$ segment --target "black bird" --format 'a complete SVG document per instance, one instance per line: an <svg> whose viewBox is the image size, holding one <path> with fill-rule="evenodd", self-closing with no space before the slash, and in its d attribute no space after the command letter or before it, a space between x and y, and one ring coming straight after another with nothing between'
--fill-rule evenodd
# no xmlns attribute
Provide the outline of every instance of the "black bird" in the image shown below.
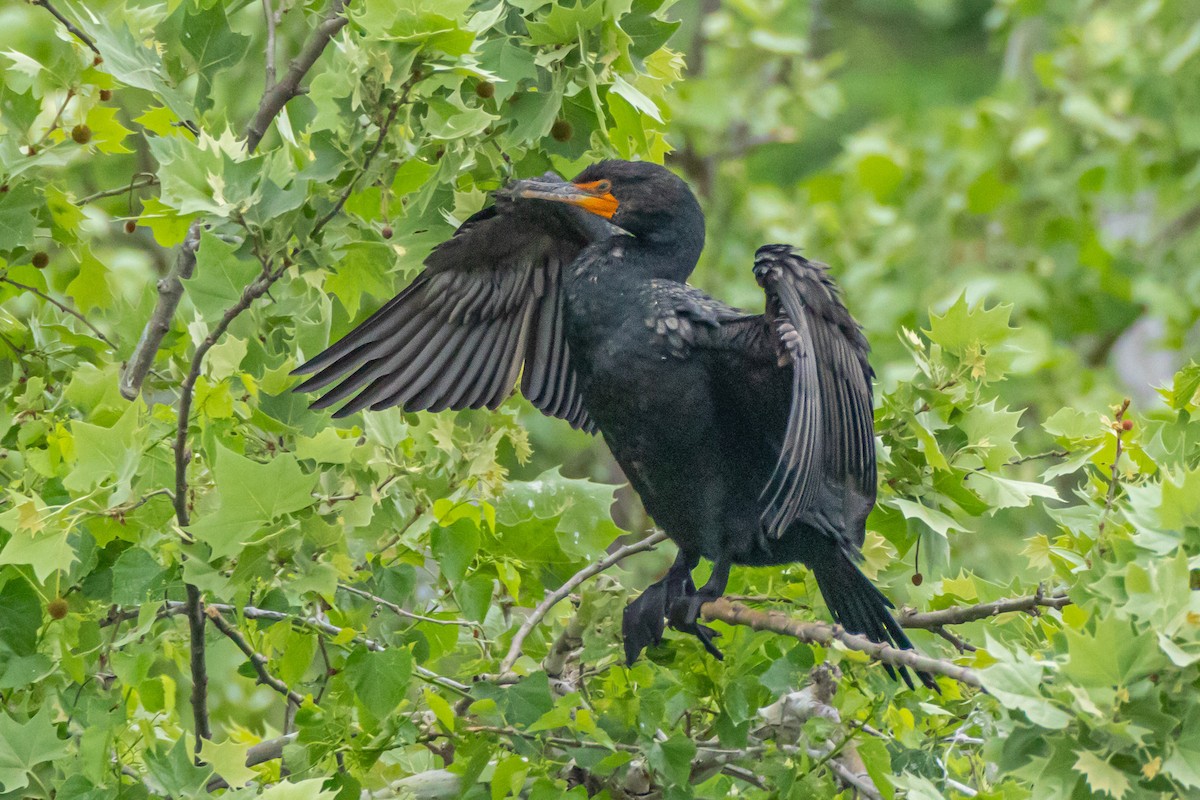
<svg viewBox="0 0 1200 800"><path fill-rule="evenodd" d="M312 405L321 408L348 399L335 416L399 405L409 411L495 407L509 395L520 375L521 391L538 409L590 432L599 431L655 521L679 547L678 558L665 577L625 608L623 631L628 662L662 638L665 623L696 636L715 657L714 631L697 622L702 604L723 595L732 565L773 565L799 561L811 569L834 619L847 630L907 650L913 645L887 609L893 606L856 566L877 487L868 342L840 300L824 265L809 261L785 244L759 248L753 270L768 299L764 315L745 314L686 284L704 246L704 217L685 182L656 164L610 160L591 165L569 183L550 173L540 179L516 181L497 193L496 203L474 215L430 255L413 283L340 341L295 371L314 375L297 388L308 392L341 382ZM690 573L703 556L714 562L711 578L697 590Z"/></svg>

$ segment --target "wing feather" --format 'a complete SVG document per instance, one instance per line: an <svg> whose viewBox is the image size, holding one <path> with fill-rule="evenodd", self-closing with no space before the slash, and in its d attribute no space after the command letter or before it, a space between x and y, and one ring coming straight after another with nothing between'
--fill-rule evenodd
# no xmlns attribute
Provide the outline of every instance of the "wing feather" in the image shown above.
<svg viewBox="0 0 1200 800"><path fill-rule="evenodd" d="M780 356L792 369L790 412L779 460L762 496L768 500L762 523L769 536L780 537L792 522L829 497L838 498L841 507L836 510L854 537L861 537L861 524L874 501L876 476L871 378L866 338L842 304L824 266L807 260L786 245L767 245L757 251L754 272L767 295L766 319L774 330Z"/></svg>
<svg viewBox="0 0 1200 800"><path fill-rule="evenodd" d="M564 418L574 426L591 430L566 345L561 272L589 242L601 234L593 223L581 224L574 217L587 213L569 206L505 198L467 220L451 238L437 247L426 260L426 269L406 288L339 341L294 371L310 376L296 388L301 391L329 390L311 405L318 409L345 402L334 416L344 416L367 407L376 410L398 405L408 411L496 407L511 393L524 367L522 390L543 413Z"/></svg>

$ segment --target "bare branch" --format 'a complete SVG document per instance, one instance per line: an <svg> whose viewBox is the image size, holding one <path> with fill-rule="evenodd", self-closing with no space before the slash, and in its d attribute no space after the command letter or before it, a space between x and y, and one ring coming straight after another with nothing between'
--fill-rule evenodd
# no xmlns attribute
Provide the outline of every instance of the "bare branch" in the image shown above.
<svg viewBox="0 0 1200 800"><path fill-rule="evenodd" d="M624 546L602 559L579 571L555 591L548 593L546 597L533 611L521 626L514 636L507 654L500 665L500 674L508 673L521 655L523 643L529 634L553 607L586 580L606 570L631 555L650 550L667 539L666 533L658 532L636 543Z"/></svg>
<svg viewBox="0 0 1200 800"><path fill-rule="evenodd" d="M116 345L81 313L49 295L34 287L13 280L6 276L0 276L0 281L22 290L27 291L50 303L66 313L78 319L86 326L102 341L110 347L116 350Z"/></svg>
<svg viewBox="0 0 1200 800"><path fill-rule="evenodd" d="M292 703L298 706L303 703L304 697L290 688L283 682L271 674L266 667L268 659L254 649L240 632L226 621L215 606L208 606L205 610L208 617L215 627L235 644L246 656L258 675L258 682L271 688L285 697Z"/></svg>
<svg viewBox="0 0 1200 800"><path fill-rule="evenodd" d="M349 21L343 14L345 0L331 0L329 9L322 21L314 30L298 55L291 62L288 70L282 79L275 83L264 93L257 110L246 131L247 151L253 153L264 136L269 125L288 102L302 93L300 82L314 65L330 41Z"/></svg>
<svg viewBox="0 0 1200 800"><path fill-rule="evenodd" d="M782 613L774 611L760 612L722 598L704 605L701 610L705 619L710 621L719 620L732 625L741 625L791 636L801 641L828 646L836 640L850 649L865 653L882 662L897 667L908 667L918 671L946 676L970 686L982 688L979 677L972 669L923 655L911 650L902 650L870 640L863 636L848 633L840 626L816 622L796 620Z"/></svg>
<svg viewBox="0 0 1200 800"><path fill-rule="evenodd" d="M927 612L918 612L912 609L904 609L896 616L902 627L933 630L949 625L963 624L1012 612L1023 612L1033 614L1040 608L1060 609L1071 604L1071 599L1064 594L1046 597L1039 594L1006 599L969 606L955 607Z"/></svg>
<svg viewBox="0 0 1200 800"><path fill-rule="evenodd" d="M100 50L92 39L75 25L52 5L48 0L31 0L33 5L42 7L54 16L69 32L90 49L98 57L102 57Z"/></svg>
<svg viewBox="0 0 1200 800"><path fill-rule="evenodd" d="M191 584L186 584L187 602L183 604L189 624L189 637L190 669L192 680L192 688L190 696L195 730L194 752L198 761L203 741L211 738L212 734L207 705L207 682L205 627L203 604L199 589Z"/></svg>
<svg viewBox="0 0 1200 800"><path fill-rule="evenodd" d="M258 298L262 296L283 273L288 265L286 261L283 266L274 271L265 270L243 292L238 301L226 311L221 320L196 349L189 370L181 386L175 440L173 445L175 468L175 488L173 503L177 522L181 530L185 530L190 521L187 468L191 460L191 452L188 446L188 431L195 384L199 376L204 357L222 336L232 322ZM190 632L190 661L193 685L191 699L196 730L195 750L198 758L203 739L212 738L207 709L207 684L204 613L200 592L195 586L186 583L187 600L186 606Z"/></svg>
<svg viewBox="0 0 1200 800"><path fill-rule="evenodd" d="M119 383L119 391L128 401L136 398L146 377L152 366L162 340L170 329L170 325L183 293L183 280L191 277L195 268L202 227L200 221L196 220L191 225L180 248L175 262L168 274L157 282L158 299L155 308L145 326L133 353L121 372Z"/></svg>
<svg viewBox="0 0 1200 800"><path fill-rule="evenodd" d="M129 184L111 189L99 191L75 201L76 206L82 206L101 199L123 195L138 189L158 185L158 178L152 174L144 174L140 177L134 177Z"/></svg>

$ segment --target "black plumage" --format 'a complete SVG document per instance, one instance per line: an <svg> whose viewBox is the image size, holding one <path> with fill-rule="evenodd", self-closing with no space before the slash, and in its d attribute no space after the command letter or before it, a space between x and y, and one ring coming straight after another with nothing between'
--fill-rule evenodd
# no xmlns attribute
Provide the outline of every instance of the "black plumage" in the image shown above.
<svg viewBox="0 0 1200 800"><path fill-rule="evenodd" d="M783 244L760 247L752 269L768 298L764 315L744 314L686 284L704 245L703 214L688 186L665 168L644 162L604 161L566 182L552 175L511 184L497 194L497 203L473 216L427 258L426 269L409 287L331 348L296 370L314 374L298 388L308 391L340 382L313 405L344 403L337 415L398 405L410 411L498 406L521 377L521 391L542 411L589 431L599 430L650 514L680 549L669 573L625 609L623 625L627 659L661 640L665 624L696 635L715 657L714 632L698 622L700 606L724 593L731 566L802 562L812 570L832 615L845 629L900 648L913 647L888 610L892 605L856 566L877 488L868 343L844 306L826 269ZM713 561L713 573L704 587L695 588L690 573L702 557Z"/></svg>

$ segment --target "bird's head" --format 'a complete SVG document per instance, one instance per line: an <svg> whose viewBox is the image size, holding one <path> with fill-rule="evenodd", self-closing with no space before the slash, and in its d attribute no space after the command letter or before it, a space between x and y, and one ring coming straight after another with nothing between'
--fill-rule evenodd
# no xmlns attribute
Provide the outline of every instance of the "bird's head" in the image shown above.
<svg viewBox="0 0 1200 800"><path fill-rule="evenodd" d="M520 181L512 187L513 194L522 198L546 200L570 204L603 218L634 236L652 239L660 237L680 246L685 238L703 247L703 214L695 197L685 182L664 167L648 162L634 162L619 160L607 160L591 165L569 182L552 181L543 179Z"/></svg>

